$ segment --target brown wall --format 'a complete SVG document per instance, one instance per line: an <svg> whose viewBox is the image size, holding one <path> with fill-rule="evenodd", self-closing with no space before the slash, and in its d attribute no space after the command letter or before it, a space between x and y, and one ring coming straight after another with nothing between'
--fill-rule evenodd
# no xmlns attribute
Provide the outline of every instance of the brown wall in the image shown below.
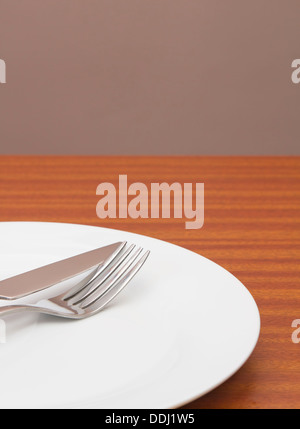
<svg viewBox="0 0 300 429"><path fill-rule="evenodd" d="M300 58L300 0L26 0L0 0L0 57L7 63L7 84L0 84L0 153L151 154L300 154L300 86L291 82L291 64L293 59Z"/></svg>

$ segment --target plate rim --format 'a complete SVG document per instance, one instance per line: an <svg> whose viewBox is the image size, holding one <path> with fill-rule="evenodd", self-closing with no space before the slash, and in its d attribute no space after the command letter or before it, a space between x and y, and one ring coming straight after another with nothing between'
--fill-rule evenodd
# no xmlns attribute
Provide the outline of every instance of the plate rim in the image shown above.
<svg viewBox="0 0 300 429"><path fill-rule="evenodd" d="M119 229L102 226L69 222L49 221L25 221L19 220L17 221L0 221L0 227L4 224L15 224L24 225L28 224L33 225L37 224L42 225L59 225L62 227L66 226L66 227L70 226L83 228L94 228L100 230L111 231L115 233L118 232L148 239L163 243L177 248L182 249L186 252L199 256L199 257L212 263L234 278L235 280L239 282L252 300L252 302L256 311L257 323L257 330L255 336L255 340L246 356L239 365L221 380L209 388L197 394L190 395L189 397L175 403L166 407L160 407L163 409L176 409L184 406L202 397L216 389L222 385L241 369L249 359L253 353L259 341L261 330L261 318L258 306L253 296L247 287L234 275L229 271L214 261L198 253L179 245L154 237L144 234L137 233L125 230L119 230ZM71 409L73 406L69 405ZM94 399L97 400L96 396Z"/></svg>

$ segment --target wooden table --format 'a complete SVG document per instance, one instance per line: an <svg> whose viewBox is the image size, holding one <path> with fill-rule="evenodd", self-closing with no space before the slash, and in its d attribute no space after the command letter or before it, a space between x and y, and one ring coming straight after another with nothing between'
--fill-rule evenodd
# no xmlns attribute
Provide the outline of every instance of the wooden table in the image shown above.
<svg viewBox="0 0 300 429"><path fill-rule="evenodd" d="M262 324L261 336L255 352L242 369L218 389L186 406L192 408L300 408L300 345L291 341L291 322L300 317L300 157L294 157L23 157L14 157L0 157L0 221L46 221L76 223L117 228L156 237L187 248L211 259L231 272L243 282L253 295L260 309ZM205 225L201 230L187 231L181 219L101 220L96 217L96 188L99 183L107 181L117 185L119 174L127 174L129 183L142 182L148 185L152 182L205 182Z"/></svg>

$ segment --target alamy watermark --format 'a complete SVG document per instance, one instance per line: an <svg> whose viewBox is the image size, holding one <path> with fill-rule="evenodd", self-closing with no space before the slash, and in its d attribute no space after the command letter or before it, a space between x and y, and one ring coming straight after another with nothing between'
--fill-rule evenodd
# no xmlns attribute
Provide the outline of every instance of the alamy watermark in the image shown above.
<svg viewBox="0 0 300 429"><path fill-rule="evenodd" d="M291 67L294 69L291 76L291 79L294 84L299 84L300 82L300 59L297 59L293 60Z"/></svg>
<svg viewBox="0 0 300 429"><path fill-rule="evenodd" d="M6 64L4 60L0 59L0 84L5 84L6 82Z"/></svg>
<svg viewBox="0 0 300 429"><path fill-rule="evenodd" d="M299 344L300 342L300 319L296 319L292 321L291 327L295 329L294 330L292 333L291 339L294 344Z"/></svg>
<svg viewBox="0 0 300 429"><path fill-rule="evenodd" d="M0 319L0 344L5 344L6 342L6 324L4 320Z"/></svg>
<svg viewBox="0 0 300 429"><path fill-rule="evenodd" d="M111 183L106 182L100 184L97 188L96 194L102 196L97 204L96 211L97 215L100 219L111 218L129 218L136 219L140 218L145 219L156 219L160 218L167 219L173 217L179 219L185 218L185 229L201 229L204 223L204 183L184 183L183 185L177 182L172 184L164 183L151 183L149 189L144 183L136 182L128 186L128 182L127 175L119 175L119 180L118 193L115 186ZM118 195L118 212L117 209L117 193Z"/></svg>

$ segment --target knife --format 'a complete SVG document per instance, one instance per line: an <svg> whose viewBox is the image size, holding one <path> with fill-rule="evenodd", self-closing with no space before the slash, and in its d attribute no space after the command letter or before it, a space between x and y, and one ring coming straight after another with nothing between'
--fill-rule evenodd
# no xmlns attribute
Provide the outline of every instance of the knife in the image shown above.
<svg viewBox="0 0 300 429"><path fill-rule="evenodd" d="M126 244L126 242L118 242L113 244L90 251L44 266L4 280L0 281L0 299L9 300L18 299L43 290L83 273L97 266L108 265L113 260Z"/></svg>

